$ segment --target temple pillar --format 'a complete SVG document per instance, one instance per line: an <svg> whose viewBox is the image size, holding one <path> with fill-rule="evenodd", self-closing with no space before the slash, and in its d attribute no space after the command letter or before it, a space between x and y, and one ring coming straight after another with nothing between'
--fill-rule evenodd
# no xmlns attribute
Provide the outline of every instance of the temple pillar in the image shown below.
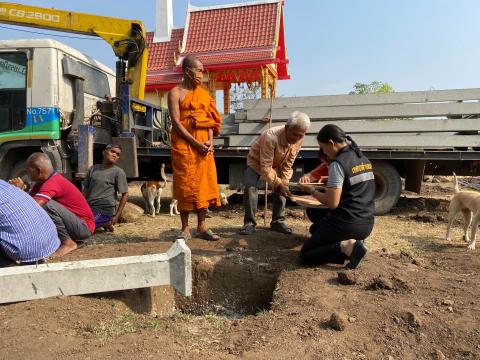
<svg viewBox="0 0 480 360"><path fill-rule="evenodd" d="M214 72L210 72L208 76L208 87L207 89L210 94L210 95L214 100L216 103L216 83L215 79L216 77L216 73Z"/></svg>
<svg viewBox="0 0 480 360"><path fill-rule="evenodd" d="M260 81L261 89L261 97L262 99L266 99L267 98L268 84L268 71L266 67L262 67L261 70L261 77Z"/></svg>
<svg viewBox="0 0 480 360"><path fill-rule="evenodd" d="M224 82L223 85L223 91L224 109L224 114L229 114L230 112L230 90L231 84L228 82Z"/></svg>

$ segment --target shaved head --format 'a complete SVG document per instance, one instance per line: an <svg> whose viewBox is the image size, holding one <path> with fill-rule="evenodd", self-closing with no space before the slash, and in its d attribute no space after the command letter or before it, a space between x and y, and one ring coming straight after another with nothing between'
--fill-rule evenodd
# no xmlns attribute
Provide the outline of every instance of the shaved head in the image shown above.
<svg viewBox="0 0 480 360"><path fill-rule="evenodd" d="M185 57L182 62L182 69L185 73L186 68L196 68L201 64L199 60L193 55L189 55Z"/></svg>
<svg viewBox="0 0 480 360"><path fill-rule="evenodd" d="M51 161L47 155L41 152L37 152L32 154L27 158L27 166L30 166L34 168L40 169L46 172L51 172L53 171L53 167Z"/></svg>

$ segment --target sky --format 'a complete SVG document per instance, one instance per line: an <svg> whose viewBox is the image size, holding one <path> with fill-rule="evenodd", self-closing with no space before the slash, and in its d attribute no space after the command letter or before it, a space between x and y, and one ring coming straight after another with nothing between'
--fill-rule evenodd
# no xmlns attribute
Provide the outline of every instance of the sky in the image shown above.
<svg viewBox="0 0 480 360"><path fill-rule="evenodd" d="M277 94L281 96L305 96L349 93L356 82L368 83L375 80L389 83L397 91L433 90L480 87L480 29L478 25L480 10L480 0L285 0L284 12L287 55L290 61L289 68L291 79L279 82ZM87 0L79 1L45 0L23 0L22 4L53 8L143 21L148 31L155 30L155 0ZM0 24L0 39L35 38L54 38L82 51L114 69L115 57L110 47L104 41L93 38L85 39L76 39L52 36L52 34L75 36L74 34L54 33L39 29L16 27ZM188 0L173 0L174 28L184 27ZM193 6L204 6L244 2L240 0L189 0ZM48 33L41 35L17 31L22 30Z"/></svg>

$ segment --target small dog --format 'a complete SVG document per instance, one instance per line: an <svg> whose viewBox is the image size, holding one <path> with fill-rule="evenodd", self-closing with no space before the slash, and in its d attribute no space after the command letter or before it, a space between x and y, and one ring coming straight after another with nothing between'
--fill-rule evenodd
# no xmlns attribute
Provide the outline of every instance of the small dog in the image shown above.
<svg viewBox="0 0 480 360"><path fill-rule="evenodd" d="M163 190L166 186L167 180L165 173L165 164L163 163L161 164L160 175L162 180L158 181L148 181L142 184L141 189L142 194L145 202L145 213L153 216L160 213L161 201L161 195Z"/></svg>
<svg viewBox="0 0 480 360"><path fill-rule="evenodd" d="M170 216L179 215L180 213L177 206L179 201L173 198L172 199L170 205Z"/></svg>
<svg viewBox="0 0 480 360"><path fill-rule="evenodd" d="M475 249L476 237L477 228L480 222L480 193L472 191L460 191L455 173L453 173L454 179L454 196L453 196L449 206L448 223L446 236L446 240L450 242L450 232L453 221L458 212L462 212L465 220L464 229L464 241L469 242L468 249L473 250ZM468 236L468 230L471 224L472 225L470 240Z"/></svg>
<svg viewBox="0 0 480 360"><path fill-rule="evenodd" d="M172 199L170 205L170 216L178 215L180 214L177 207L179 201L173 198ZM222 192L220 192L220 201L222 206L228 205L228 198L226 194ZM207 213L211 212L210 211L207 207Z"/></svg>

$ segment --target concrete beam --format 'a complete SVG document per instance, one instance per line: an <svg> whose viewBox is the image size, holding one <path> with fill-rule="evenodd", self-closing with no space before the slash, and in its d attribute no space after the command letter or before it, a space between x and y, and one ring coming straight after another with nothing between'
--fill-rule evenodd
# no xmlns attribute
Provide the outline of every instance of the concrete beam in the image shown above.
<svg viewBox="0 0 480 360"><path fill-rule="evenodd" d="M11 267L0 269L0 303L5 303L45 298L62 295L75 295L105 292L139 288L147 288L165 285L170 285L174 287L185 296L190 296L192 291L191 254L183 239L178 239L167 252L159 254L79 261L45 264L40 265Z"/></svg>
<svg viewBox="0 0 480 360"><path fill-rule="evenodd" d="M360 120L335 120L317 121L313 120L308 131L309 134L317 134L322 127L327 124L335 124L349 134L362 133L395 133L448 132L473 131L479 131L480 127L480 119L400 119L402 120L392 119L386 120L380 119L364 119ZM243 122L238 124L238 130L234 128L230 128L222 129L222 135L234 134L245 135L259 134L268 129L268 124L257 122ZM284 121L273 122L272 126L278 126L286 123L285 119Z"/></svg>
<svg viewBox="0 0 480 360"><path fill-rule="evenodd" d="M480 88L471 88L467 89L439 90L425 91L382 93L356 95L330 95L318 96L296 97L279 97L274 99L272 108L289 108L293 110L296 108L317 107L322 106L332 106L386 104L417 103L454 101L475 100L480 100ZM245 110L260 109L269 109L271 105L270 99L255 99L251 100L244 100L244 106Z"/></svg>
<svg viewBox="0 0 480 360"><path fill-rule="evenodd" d="M356 142L360 148L398 149L406 148L425 149L442 149L460 147L480 147L480 135L440 135L408 133L402 134L393 134L380 133L376 134L353 134L352 137ZM229 138L229 147L250 147L254 141L258 138L258 135L231 135ZM318 149L318 143L316 139L316 135L307 134L304 140L303 149L311 148L312 149Z"/></svg>
<svg viewBox="0 0 480 360"><path fill-rule="evenodd" d="M480 114L480 102L451 103L429 103L407 104L396 104L345 106L330 106L300 107L276 108L272 109L272 120L287 120L294 110L298 110L307 113L311 119L321 120L344 119L387 118L430 117L471 114L475 115ZM253 109L247 111L247 121L259 121L266 117L270 116L270 109Z"/></svg>

